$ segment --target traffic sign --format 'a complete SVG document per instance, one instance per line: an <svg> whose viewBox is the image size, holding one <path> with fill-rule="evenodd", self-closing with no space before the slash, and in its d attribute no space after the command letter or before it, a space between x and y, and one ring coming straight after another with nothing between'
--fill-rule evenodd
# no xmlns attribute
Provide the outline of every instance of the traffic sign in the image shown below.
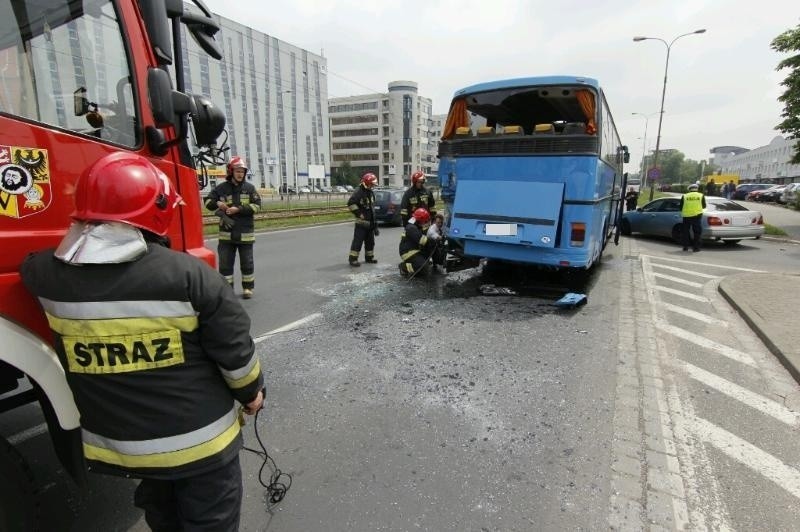
<svg viewBox="0 0 800 532"><path fill-rule="evenodd" d="M654 180L658 180L661 176L661 172L660 168L656 167L651 167L653 168L648 169L647 174L648 179Z"/></svg>

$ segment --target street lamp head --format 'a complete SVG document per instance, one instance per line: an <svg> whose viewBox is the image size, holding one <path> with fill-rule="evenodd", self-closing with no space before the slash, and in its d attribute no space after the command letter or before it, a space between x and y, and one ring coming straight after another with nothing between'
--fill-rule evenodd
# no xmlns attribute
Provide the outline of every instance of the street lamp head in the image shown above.
<svg viewBox="0 0 800 532"><path fill-rule="evenodd" d="M648 38L643 36L635 36L634 38L633 36L633 41L637 42L645 40L649 39Z"/></svg>
<svg viewBox="0 0 800 532"><path fill-rule="evenodd" d="M701 34L706 32L706 29L702 28L704 29L699 29L693 32L693 33L697 34Z"/></svg>

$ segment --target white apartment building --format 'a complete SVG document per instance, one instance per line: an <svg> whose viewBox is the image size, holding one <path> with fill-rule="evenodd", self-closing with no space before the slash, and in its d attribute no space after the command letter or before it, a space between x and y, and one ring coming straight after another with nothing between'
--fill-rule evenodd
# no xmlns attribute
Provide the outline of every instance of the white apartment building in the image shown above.
<svg viewBox="0 0 800 532"><path fill-rule="evenodd" d="M407 186L413 171L421 170L427 174L434 174L438 165L435 157L439 139L431 138L432 114L432 103L430 99L419 95L417 82L402 80L388 83L388 92L353 96L330 99L328 109L331 133L331 174L336 176L336 171L346 161L360 174L371 172L378 176L380 185L396 187Z"/></svg>
<svg viewBox="0 0 800 532"><path fill-rule="evenodd" d="M205 95L225 112L230 155L241 155L248 164L252 181L257 188L276 188L283 184L290 186L329 185L329 154L326 58L303 49L228 19L216 16L221 31L215 36L224 54L221 61L210 59L186 33L182 25L183 60L187 72L186 85L188 92ZM212 169L211 183L204 189L203 194L219 180L224 171L222 167ZM309 168L318 176L314 182L309 182Z"/></svg>
<svg viewBox="0 0 800 532"><path fill-rule="evenodd" d="M790 140L777 135L769 144L752 150L734 146L722 146L713 148L709 151L712 155L711 163L718 167L723 174L738 174L741 182L773 182L777 184L796 182L800 181L800 165L788 163L794 154L794 147L798 140Z"/></svg>

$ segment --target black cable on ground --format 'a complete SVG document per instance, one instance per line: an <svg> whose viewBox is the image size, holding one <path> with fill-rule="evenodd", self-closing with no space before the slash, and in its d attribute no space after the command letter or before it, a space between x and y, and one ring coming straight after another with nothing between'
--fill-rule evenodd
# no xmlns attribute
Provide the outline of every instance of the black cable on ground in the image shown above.
<svg viewBox="0 0 800 532"><path fill-rule="evenodd" d="M292 476L287 473L283 473L277 466L274 460L269 455L259 433L258 424L258 420L259 410L256 414L253 422L255 435L261 449L261 451L244 446L244 449L257 455L262 457L263 461L259 471L258 478L259 482L267 491L269 502L274 505L281 502L291 487L292 481ZM264 471L268 464L270 464L271 473L267 482L265 482L263 477ZM281 480L283 476L287 480Z"/></svg>

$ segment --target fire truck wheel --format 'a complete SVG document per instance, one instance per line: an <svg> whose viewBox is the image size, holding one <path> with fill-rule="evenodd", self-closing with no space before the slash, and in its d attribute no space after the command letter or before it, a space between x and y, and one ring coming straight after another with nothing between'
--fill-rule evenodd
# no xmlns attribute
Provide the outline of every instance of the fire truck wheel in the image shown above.
<svg viewBox="0 0 800 532"><path fill-rule="evenodd" d="M0 484L0 530L29 531L36 530L37 514L36 499L32 472L23 458L12 445L0 436L0 478L4 480Z"/></svg>

